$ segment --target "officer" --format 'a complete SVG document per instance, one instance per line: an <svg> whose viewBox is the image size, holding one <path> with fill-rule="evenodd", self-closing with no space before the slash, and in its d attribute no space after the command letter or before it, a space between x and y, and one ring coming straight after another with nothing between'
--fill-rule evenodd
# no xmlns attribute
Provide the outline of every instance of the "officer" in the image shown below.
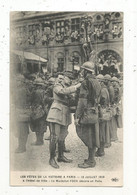
<svg viewBox="0 0 137 195"><path fill-rule="evenodd" d="M16 76L15 83L14 83L12 91L13 91L13 98L12 96L14 107L14 111L15 121L14 119L15 125L15 134L18 139L18 146L16 150L14 151L17 153L22 153L26 151L26 145L28 137L29 132L29 128L31 112L31 96L32 86L31 81L26 78L27 76L28 75L24 73L24 75L19 74L19 75Z"/></svg>
<svg viewBox="0 0 137 195"><path fill-rule="evenodd" d="M63 151L64 145L64 141L68 133L68 127L71 123L71 117L70 110L68 104L68 95L75 92L80 86L80 84L78 84L74 86L70 86L71 84L70 75L66 73L64 74L64 78L61 83L60 81L56 83L53 89L53 96L54 100L49 111L47 118L47 120L50 124L51 137L50 142L50 158L49 163L52 167L57 168L59 168L59 166L56 161L55 158L56 144L58 141L58 159L57 157L58 162L62 162L69 163L73 161L71 160L66 158L63 153L65 152Z"/></svg>
<svg viewBox="0 0 137 195"><path fill-rule="evenodd" d="M111 142L110 139L109 122L106 120L111 120L109 119L110 118L106 119L101 116L101 112L102 112L102 116L104 112L109 110L110 101L109 94L108 90L105 84L103 83L105 83L104 76L100 74L97 77L97 78L99 81L101 86L100 101L100 117L99 124L100 140L100 148L97 150L96 155L97 156L104 156L105 154L104 150L105 142L108 146Z"/></svg>
<svg viewBox="0 0 137 195"><path fill-rule="evenodd" d="M50 77L48 81L48 86L45 92L45 97L44 101L46 106L46 113L47 115L52 104L54 99L53 98L53 89L56 79L54 77ZM46 139L45 137L45 140L50 140L50 136L49 135ZM50 131L49 123L47 121L47 124L49 128Z"/></svg>
<svg viewBox="0 0 137 195"><path fill-rule="evenodd" d="M99 136L99 128L98 119L97 117L97 122L94 124L89 123L92 121L87 121L87 124L82 123L82 120L81 120L84 114L84 113L87 109L88 108L94 108L95 112L98 113L98 103L101 87L99 83L94 74L94 68L95 66L93 62L85 62L81 67L83 70L84 68L84 80L81 85L80 90L79 99L76 111L76 116L75 120L76 130L79 137L84 143L87 146L88 150L88 159L86 159L85 158L84 163L78 165L79 168L86 168L95 167L96 164L95 159L95 153L96 147L100 147ZM90 114L87 113L87 118L90 118Z"/></svg>

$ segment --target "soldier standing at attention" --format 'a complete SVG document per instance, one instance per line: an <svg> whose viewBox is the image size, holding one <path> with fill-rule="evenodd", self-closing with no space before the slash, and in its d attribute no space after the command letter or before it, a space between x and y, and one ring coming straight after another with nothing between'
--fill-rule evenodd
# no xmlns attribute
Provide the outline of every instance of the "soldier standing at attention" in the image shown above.
<svg viewBox="0 0 137 195"><path fill-rule="evenodd" d="M44 131L45 133L47 129L46 118L46 109L44 99L45 95L45 91L46 85L44 83L36 82L35 80L34 85L36 86L35 89L32 94L32 101L31 112L32 110L31 116L31 120L30 127L33 132L35 132L36 136L36 142L32 143L32 145L43 145L44 143L43 139L44 135Z"/></svg>
<svg viewBox="0 0 137 195"><path fill-rule="evenodd" d="M100 147L99 134L98 112L98 101L100 93L101 87L99 83L94 74L94 68L95 66L93 62L86 62L80 67L84 69L84 80L81 84L80 90L79 99L76 111L76 115L75 120L76 130L79 137L84 143L87 146L88 150L88 159L85 159L83 164L78 164L79 169L80 168L86 168L95 167L96 164L95 159L95 153L96 147ZM90 117L92 113L92 111L96 114L97 118L97 120L95 123L91 122ZM86 118L87 116L87 123L83 122L84 115ZM90 114L86 111L90 109L92 109L91 110Z"/></svg>
<svg viewBox="0 0 137 195"><path fill-rule="evenodd" d="M68 95L75 92L80 86L80 84L78 84L74 86L70 86L71 84L70 75L67 75L67 73L65 73L64 78L62 81L63 82L57 82L54 87L53 90L53 96L54 100L49 111L47 118L47 120L50 124L51 137L50 142L50 158L49 163L52 167L57 168L59 168L59 166L56 161L55 159L56 145L58 141L58 156L57 160L58 162L62 162L69 163L73 161L71 160L66 158L63 153L65 152L63 150L64 146L64 142L66 137L68 133L68 127L71 123L71 116L70 109L68 105L68 101L69 101L67 94Z"/></svg>
<svg viewBox="0 0 137 195"><path fill-rule="evenodd" d="M115 101L115 93L114 88L112 84L112 79L110 75L106 74L104 77L107 88L109 93L110 99L110 103L112 111L112 117L110 121L110 132L111 142L113 142L117 140L118 140L116 132L117 132L117 124L115 114L116 116L116 107L114 99ZM106 147L110 147L110 145L106 145Z"/></svg>
<svg viewBox="0 0 137 195"><path fill-rule="evenodd" d="M104 149L105 143L108 145L112 144L111 143L110 136L109 123L110 119L108 116L108 119L104 118L103 117L103 113L107 113L105 112L109 111L109 107L110 103L109 93L107 88L105 84L104 83L104 76L100 74L97 77L98 81L99 80L101 87L100 100L99 104L100 102L100 111L102 111L102 116L98 116L100 117L99 120L99 126L100 142L100 149L99 147L96 153L96 156L104 156L105 154Z"/></svg>
<svg viewBox="0 0 137 195"><path fill-rule="evenodd" d="M26 78L27 74L24 73L24 75L17 75L16 78L13 90L13 98L12 96L14 107L14 112L15 120L14 118L15 126L15 135L18 139L18 146L15 152L18 153L22 153L26 151L26 145L28 137L29 132L29 128L31 112L31 92L32 88L31 81Z"/></svg>

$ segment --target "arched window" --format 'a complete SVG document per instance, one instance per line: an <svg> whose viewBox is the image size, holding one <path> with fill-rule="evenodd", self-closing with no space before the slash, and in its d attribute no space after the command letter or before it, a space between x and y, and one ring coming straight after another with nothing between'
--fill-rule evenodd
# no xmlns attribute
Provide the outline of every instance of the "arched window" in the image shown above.
<svg viewBox="0 0 137 195"><path fill-rule="evenodd" d="M107 74L111 74L112 76L117 74L121 72L122 72L122 60L120 55L116 52L112 50L105 50L101 51L98 55L98 73L100 73L104 75Z"/></svg>
<svg viewBox="0 0 137 195"><path fill-rule="evenodd" d="M72 53L72 62L73 70L79 70L80 69L81 59L79 52L75 51Z"/></svg>

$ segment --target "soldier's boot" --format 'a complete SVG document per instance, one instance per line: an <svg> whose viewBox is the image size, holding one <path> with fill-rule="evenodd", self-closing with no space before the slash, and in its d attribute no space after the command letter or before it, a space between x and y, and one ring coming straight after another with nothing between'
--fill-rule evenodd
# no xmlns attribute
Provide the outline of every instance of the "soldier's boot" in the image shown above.
<svg viewBox="0 0 137 195"><path fill-rule="evenodd" d="M49 164L54 168L59 169L59 166L56 161L55 158L56 144L55 142L51 142L50 145L50 157Z"/></svg>
<svg viewBox="0 0 137 195"><path fill-rule="evenodd" d="M95 158L95 148L88 148L88 151L89 155L88 159L84 160L84 163L80 164L78 164L78 167L81 168L91 168L95 167L96 163Z"/></svg>
<svg viewBox="0 0 137 195"><path fill-rule="evenodd" d="M66 149L65 142L64 140L63 143L63 152L68 153L70 153L70 150L68 149Z"/></svg>
<svg viewBox="0 0 137 195"><path fill-rule="evenodd" d="M28 132L25 130L21 130L23 131L20 131L18 139L18 146L16 150L15 149L15 153L21 153L26 152L26 145L28 136Z"/></svg>
<svg viewBox="0 0 137 195"><path fill-rule="evenodd" d="M100 148L98 148L97 152L95 154L96 157L101 157L105 155L104 149L104 145L105 145L102 141L100 144Z"/></svg>
<svg viewBox="0 0 137 195"><path fill-rule="evenodd" d="M63 148L64 144L63 141L59 141L58 144L58 156L57 161L59 162L70 163L73 161L71 159L67 159L64 155L63 153L64 151L63 152L64 148L64 146Z"/></svg>

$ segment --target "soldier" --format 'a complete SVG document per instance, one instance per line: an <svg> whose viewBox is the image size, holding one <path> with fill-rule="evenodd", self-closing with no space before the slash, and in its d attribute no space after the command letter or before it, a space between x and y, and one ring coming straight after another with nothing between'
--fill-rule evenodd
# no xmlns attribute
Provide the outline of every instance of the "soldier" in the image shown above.
<svg viewBox="0 0 137 195"><path fill-rule="evenodd" d="M33 89L32 97L32 101L31 112L32 110L31 116L31 120L30 127L33 132L35 132L36 136L36 142L32 143L32 145L43 145L44 143L43 139L44 135L44 131L45 133L47 129L46 120L46 109L44 99L45 95L45 91L46 85L44 83L36 82L36 80L34 84L36 87L34 91Z"/></svg>
<svg viewBox="0 0 137 195"><path fill-rule="evenodd" d="M119 79L116 77L112 77L112 82L114 89L115 95L114 102L117 106L117 112L115 118L116 116L117 126L118 128L122 128L122 110L121 95L122 95L120 87Z"/></svg>
<svg viewBox="0 0 137 195"><path fill-rule="evenodd" d="M106 74L104 77L106 85L108 89L110 98L110 104L112 111L112 117L110 121L110 134L111 140L112 142L117 140L118 139L117 136L116 131L117 133L117 124L115 116L116 114L116 107L114 101L115 97L115 93L114 88L112 84L112 79L110 75ZM110 147L110 145L105 145L106 147Z"/></svg>
<svg viewBox="0 0 137 195"><path fill-rule="evenodd" d="M69 163L73 161L71 160L66 158L63 153L65 152L63 150L64 146L64 142L66 137L68 133L68 127L71 123L71 117L70 110L68 106L68 95L75 92L80 86L80 84L78 84L74 86L70 86L71 84L70 76L66 74L65 73L63 81L61 82L57 82L54 87L53 91L53 95L54 101L52 104L47 117L47 120L50 124L51 137L50 142L50 158L49 163L52 167L56 168L60 168L59 167L55 159L56 144L58 141L58 159L57 157L58 162L62 162Z"/></svg>
<svg viewBox="0 0 137 195"><path fill-rule="evenodd" d="M12 96L14 107L14 112L15 120L14 118L15 125L15 129L16 133L15 134L18 139L18 146L15 152L18 153L22 153L26 151L26 145L29 132L29 128L31 112L30 107L31 109L31 94L32 86L30 81L26 78L27 74L23 74L25 75L17 75L16 78L13 88L13 98Z"/></svg>
<svg viewBox="0 0 137 195"><path fill-rule="evenodd" d="M84 143L88 148L88 159L85 159L84 163L78 165L79 168L86 168L95 167L96 164L95 159L95 153L96 147L100 147L99 137L99 133L98 114L98 101L101 88L100 84L99 83L94 74L94 68L95 66L93 62L86 62L80 67L85 70L84 71L84 80L81 85L80 90L79 99L77 107L75 120L76 130L79 137ZM94 114L95 120L95 122L91 122L91 119ZM84 117L86 118L87 116L87 121L85 122L83 121ZM89 112L86 111L90 110L89 111Z"/></svg>
<svg viewBox="0 0 137 195"><path fill-rule="evenodd" d="M102 116L100 116L99 124L100 140L100 148L97 150L96 155L97 156L104 156L105 154L104 150L105 142L108 146L111 142L110 139L109 122L108 123L109 119L110 121L109 116L106 116L106 118ZM109 93L107 88L105 84L104 85L105 80L104 82L104 76L100 74L97 77L97 78L99 81L101 86L100 101L100 112L102 112L102 115L108 113L110 116L110 112L106 112L109 111L109 106L110 102Z"/></svg>

